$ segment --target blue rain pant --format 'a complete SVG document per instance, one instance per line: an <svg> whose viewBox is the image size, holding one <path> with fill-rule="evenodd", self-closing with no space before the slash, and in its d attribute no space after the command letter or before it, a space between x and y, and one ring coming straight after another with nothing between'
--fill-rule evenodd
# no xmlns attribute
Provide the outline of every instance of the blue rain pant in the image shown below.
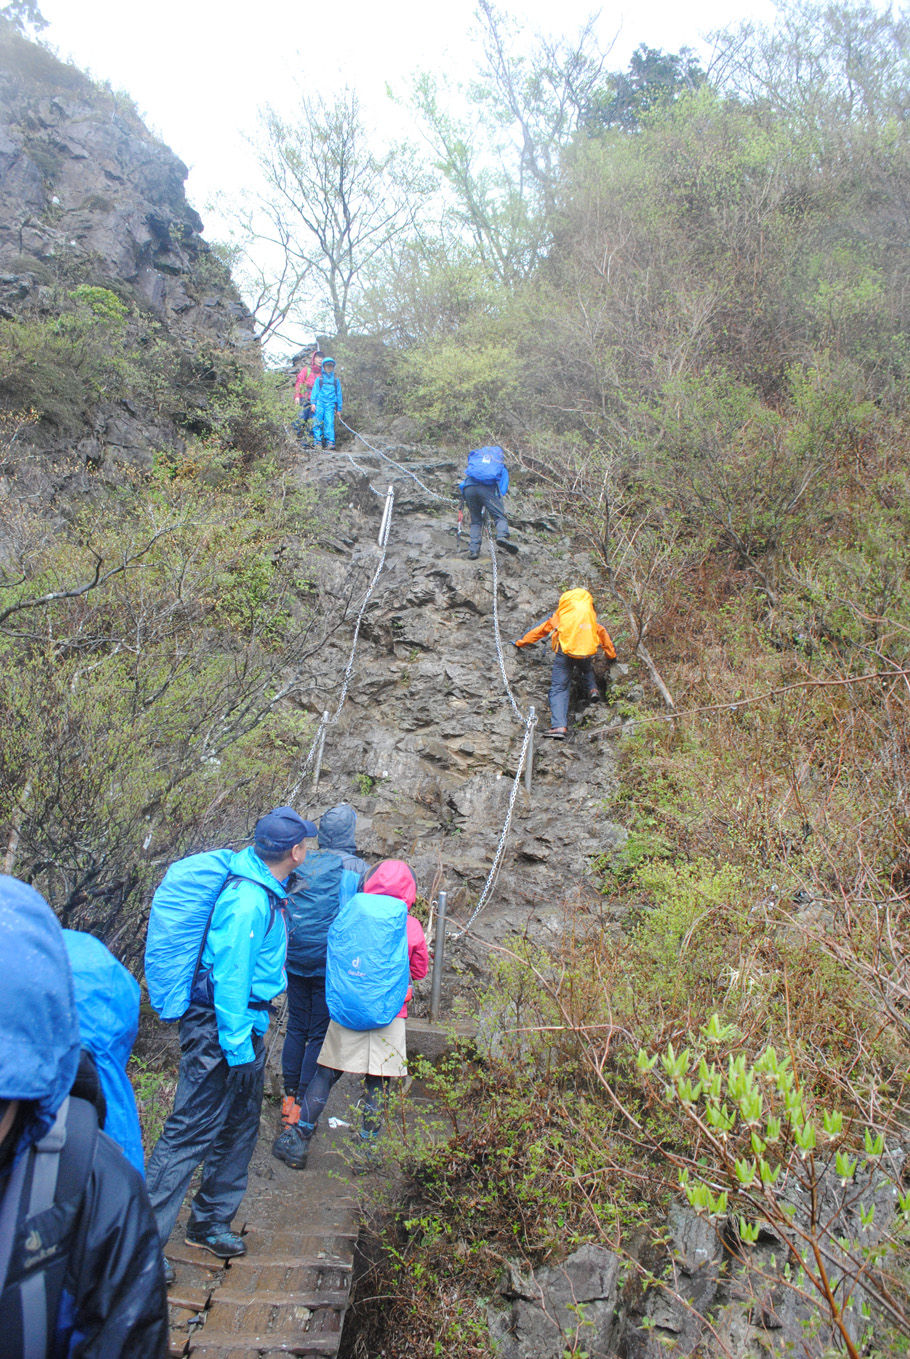
<svg viewBox="0 0 910 1359"><path fill-rule="evenodd" d="M306 1089L316 1072L318 1055L327 1031L330 1019L326 1001L324 976L304 977L288 972L287 999L287 1031L282 1053L282 1074L285 1093L296 1095Z"/></svg>
<svg viewBox="0 0 910 1359"><path fill-rule="evenodd" d="M331 1089L343 1073L338 1070L318 1065L315 1074L306 1089L300 1091L299 1102L301 1111L299 1126L306 1135L311 1135L328 1099ZM362 1103L363 1111L362 1138L367 1139L378 1137L382 1126L385 1096L392 1077L373 1075L364 1075L365 1094Z"/></svg>
<svg viewBox="0 0 910 1359"><path fill-rule="evenodd" d="M558 649L554 654L550 688L548 697L551 714L551 726L556 727L567 727L570 696L573 675L577 675L586 697L595 694L599 697L599 692L593 670L591 657L570 657Z"/></svg>
<svg viewBox="0 0 910 1359"><path fill-rule="evenodd" d="M319 447L323 441L334 445L335 439L335 430L334 426L336 406L333 399L332 401L319 401L314 405L313 430L314 447Z"/></svg>
<svg viewBox="0 0 910 1359"><path fill-rule="evenodd" d="M473 554L480 551L484 513L488 514L493 523L496 540L501 543L509 538L509 528L504 509L503 500L496 485L476 484L469 484L464 487L462 494L470 513L469 549Z"/></svg>
<svg viewBox="0 0 910 1359"><path fill-rule="evenodd" d="M263 1037L255 1033L251 1036L258 1066L258 1081L250 1098L235 1097L228 1084L228 1065L221 1050L214 1009L193 1003L180 1021L181 1058L173 1110L148 1161L146 1176L148 1193L163 1246L174 1228L188 1186L199 1163L203 1165L201 1185L192 1202L189 1225L199 1228L216 1224L230 1224L247 1188L249 1162L257 1141L263 1090L265 1055Z"/></svg>

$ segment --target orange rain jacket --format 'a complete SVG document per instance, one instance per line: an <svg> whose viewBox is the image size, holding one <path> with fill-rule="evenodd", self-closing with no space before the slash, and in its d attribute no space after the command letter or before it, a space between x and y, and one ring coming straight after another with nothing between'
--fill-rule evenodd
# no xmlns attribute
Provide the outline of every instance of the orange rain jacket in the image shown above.
<svg viewBox="0 0 910 1359"><path fill-rule="evenodd" d="M558 631L558 610L552 616L534 627L521 638L513 644L517 647L533 644L548 634L553 633L551 644L554 651L560 650ZM605 628L597 621L595 627L597 638L608 659L616 659L616 652L611 639Z"/></svg>

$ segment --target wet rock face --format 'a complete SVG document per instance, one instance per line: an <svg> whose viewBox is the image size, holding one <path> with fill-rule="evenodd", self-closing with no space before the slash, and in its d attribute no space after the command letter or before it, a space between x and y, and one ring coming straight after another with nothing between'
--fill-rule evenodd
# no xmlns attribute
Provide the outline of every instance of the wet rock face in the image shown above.
<svg viewBox="0 0 910 1359"><path fill-rule="evenodd" d="M201 238L202 222L184 198L185 165L165 146L153 138L124 99L94 85L86 76L13 33L0 34L0 312L6 314L37 298L41 286L51 275L78 279L81 266L90 266L92 282L128 284L138 301L172 327L207 333L233 346L253 343L251 321L226 273Z"/></svg>
<svg viewBox="0 0 910 1359"><path fill-rule="evenodd" d="M612 1359L620 1257L604 1247L585 1245L566 1258L560 1265L535 1271L527 1276L511 1265L498 1291L508 1306L491 1306L488 1310L490 1332L502 1359L561 1359L568 1353L582 1352L592 1359Z"/></svg>
<svg viewBox="0 0 910 1359"><path fill-rule="evenodd" d="M335 709L358 611L380 555L376 540L382 509L381 492L394 483L395 503L385 565L364 614L347 700L326 741L322 775L316 795L306 783L299 799L308 815L345 798L359 811L359 839L368 855L404 857L414 866L422 895L445 887L454 930L467 920L487 879L504 825L525 731L506 695L493 633L493 568L486 545L478 561L468 561L466 532L457 541L455 500L438 500L410 478L354 444L348 445L355 462L341 453L306 458L300 472L335 509L330 520L335 534L314 572L325 607L346 611L319 655L322 683L305 704L313 716ZM539 718L531 794L521 781L515 798L513 823L494 893L466 937L450 949L443 994L444 1011L469 979L489 972L487 944L518 932L554 944L570 929L603 929L603 910L591 859L618 847L625 833L610 821L609 806L616 784L615 759L623 724L608 703L576 707L577 724L569 741L559 745L540 737L550 723L547 702L552 653L547 642L518 652L511 643L553 610L563 589L591 576L591 565L552 534L526 532L534 503L519 485L506 499L519 556L498 555L498 605L506 676L522 715L534 704ZM434 453L396 449L392 455L436 493L448 498L464 464Z"/></svg>

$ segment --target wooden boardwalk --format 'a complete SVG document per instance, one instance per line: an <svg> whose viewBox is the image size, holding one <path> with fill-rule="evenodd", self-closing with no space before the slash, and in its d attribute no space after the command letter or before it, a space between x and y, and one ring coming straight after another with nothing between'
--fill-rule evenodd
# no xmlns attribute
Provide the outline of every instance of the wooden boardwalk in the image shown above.
<svg viewBox="0 0 910 1359"><path fill-rule="evenodd" d="M356 1116L348 1106L360 1091L356 1080L345 1078L336 1088L316 1136L306 1171L294 1172L272 1157L269 1150L276 1131L274 1105L265 1105L260 1140L251 1165L250 1185L238 1218L248 1247L247 1255L224 1264L208 1252L183 1242L183 1219L167 1250L177 1278L169 1293L171 1324L171 1354L199 1359L244 1359L268 1355L331 1356L337 1354L350 1293L354 1255L360 1224L358 1184L347 1168L347 1150L351 1144L351 1128L328 1129L328 1118L333 1115L353 1124Z"/></svg>

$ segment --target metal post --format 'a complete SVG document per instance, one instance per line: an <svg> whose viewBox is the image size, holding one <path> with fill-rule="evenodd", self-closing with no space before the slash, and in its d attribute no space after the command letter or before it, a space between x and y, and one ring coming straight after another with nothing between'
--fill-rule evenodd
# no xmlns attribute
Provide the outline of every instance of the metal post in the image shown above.
<svg viewBox="0 0 910 1359"><path fill-rule="evenodd" d="M387 490L385 503L378 538L378 545L383 546L387 537L392 507L393 493L393 487L390 483Z"/></svg>
<svg viewBox="0 0 910 1359"><path fill-rule="evenodd" d="M533 705L529 707L529 736L526 765L525 768L525 786L529 797L532 789L533 764L534 754L534 730L536 723L536 715L535 708Z"/></svg>
<svg viewBox="0 0 910 1359"><path fill-rule="evenodd" d="M433 966L431 988L430 1011L430 1019L432 1023L438 1022L440 1003L440 998L445 942L447 893L441 890L438 895Z"/></svg>
<svg viewBox="0 0 910 1359"><path fill-rule="evenodd" d="M327 709L323 714L318 742L313 779L313 787L314 793L317 788L320 776L327 727L329 716Z"/></svg>

